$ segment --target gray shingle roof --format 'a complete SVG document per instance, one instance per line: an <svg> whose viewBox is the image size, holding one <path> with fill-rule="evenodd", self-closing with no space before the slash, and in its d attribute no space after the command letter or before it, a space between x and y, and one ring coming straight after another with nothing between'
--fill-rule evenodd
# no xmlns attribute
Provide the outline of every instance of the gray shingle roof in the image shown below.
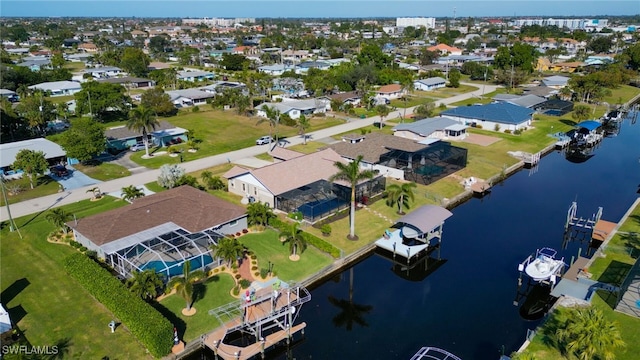
<svg viewBox="0 0 640 360"><path fill-rule="evenodd" d="M410 123L406 123L400 124L393 128L394 131L399 131L403 130L412 132L420 135L426 137L433 133L437 131L442 130L450 126L459 124L458 122L452 119L445 117L439 117L437 118L430 118L424 119Z"/></svg>
<svg viewBox="0 0 640 360"><path fill-rule="evenodd" d="M469 106L463 106L443 111L441 115L483 120L508 124L519 124L530 120L534 112L533 110L520 106L507 103L491 103L493 104Z"/></svg>
<svg viewBox="0 0 640 360"><path fill-rule="evenodd" d="M446 82L446 80L440 77L433 77L425 79L417 80L415 82L423 84L429 86L440 84L445 84Z"/></svg>

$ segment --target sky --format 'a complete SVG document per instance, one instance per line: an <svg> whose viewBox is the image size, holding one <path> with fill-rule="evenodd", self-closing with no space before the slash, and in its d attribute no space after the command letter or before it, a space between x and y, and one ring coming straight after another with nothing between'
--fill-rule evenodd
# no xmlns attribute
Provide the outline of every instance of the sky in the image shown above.
<svg viewBox="0 0 640 360"><path fill-rule="evenodd" d="M0 17L175 17L189 17L194 18L211 17L274 17L279 18L304 17L308 18L341 17L351 18L416 16L461 18L483 16L576 16L633 15L640 14L640 0L616 0L612 1L600 0L496 0L492 1L478 0L457 1L453 0L349 0L345 1L325 0L286 0L282 1L260 0L76 0L54 0L0 0Z"/></svg>

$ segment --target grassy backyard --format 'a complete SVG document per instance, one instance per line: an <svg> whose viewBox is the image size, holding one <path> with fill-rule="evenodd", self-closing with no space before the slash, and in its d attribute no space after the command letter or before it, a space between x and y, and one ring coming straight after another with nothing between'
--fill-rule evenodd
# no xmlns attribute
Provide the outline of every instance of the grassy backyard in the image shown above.
<svg viewBox="0 0 640 360"><path fill-rule="evenodd" d="M131 175L131 173L125 167L115 164L102 162L96 165L87 165L79 164L73 165L74 168L80 171L88 176L97 180L106 181L119 178L124 177Z"/></svg>
<svg viewBox="0 0 640 360"><path fill-rule="evenodd" d="M63 358L74 358L97 359L108 357L114 359L139 359L150 358L142 347L124 327L119 327L115 333L111 333L107 325L113 318L112 314L96 301L75 281L68 277L61 264L63 258L75 251L72 247L65 245L53 244L46 241L47 236L54 228L44 218L44 214L36 214L15 219L23 238L20 239L17 232L10 232L5 223L1 231L0 253L2 293L2 300L14 320L33 346L51 346L57 344L67 344L61 348L67 352ZM127 203L109 197L97 202L87 200L63 207L68 212L74 214L79 218L122 206Z"/></svg>

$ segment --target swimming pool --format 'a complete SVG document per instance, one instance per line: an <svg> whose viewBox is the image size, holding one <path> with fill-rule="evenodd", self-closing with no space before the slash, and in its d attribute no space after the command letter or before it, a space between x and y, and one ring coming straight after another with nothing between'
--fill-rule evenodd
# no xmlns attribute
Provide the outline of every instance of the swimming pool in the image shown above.
<svg viewBox="0 0 640 360"><path fill-rule="evenodd" d="M152 269L159 273L164 274L168 273L169 277L180 275L183 273L182 262L178 261L167 261L163 263L162 261L155 260L146 263L140 267L141 270ZM197 269L201 269L202 267L212 263L214 261L210 255L203 255L204 265L202 262L200 257L196 257L189 260L191 263L191 267L193 270Z"/></svg>

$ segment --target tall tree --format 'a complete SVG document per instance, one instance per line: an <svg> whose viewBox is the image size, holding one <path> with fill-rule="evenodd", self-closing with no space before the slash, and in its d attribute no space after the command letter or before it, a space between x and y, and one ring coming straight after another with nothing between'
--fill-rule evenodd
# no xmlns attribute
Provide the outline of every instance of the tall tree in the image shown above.
<svg viewBox="0 0 640 360"><path fill-rule="evenodd" d="M626 346L625 342L623 341L617 324L608 320L604 315L602 311L593 307L588 308L570 309L564 324L563 322L556 332L556 336L563 348L577 356L581 360L588 360L597 358L611 360L615 358L615 350Z"/></svg>
<svg viewBox="0 0 640 360"><path fill-rule="evenodd" d="M270 219L275 217L274 213L270 206L266 203L255 201L257 202L250 203L247 207L247 216L249 225L253 225L261 227L266 227L269 223Z"/></svg>
<svg viewBox="0 0 640 360"><path fill-rule="evenodd" d="M157 88L150 89L144 92L141 96L141 105L147 108L152 109L155 114L163 116L168 115L174 115L178 111L172 102L171 102L169 94L165 93L162 88L156 87Z"/></svg>
<svg viewBox="0 0 640 360"><path fill-rule="evenodd" d="M118 84L93 81L89 81L81 84L82 90L74 94L76 102L76 114L80 115L89 113L93 116L100 118L108 112L114 110L123 111L127 108L128 98L125 92L125 88Z"/></svg>
<svg viewBox="0 0 640 360"><path fill-rule="evenodd" d="M149 144L148 133L154 130L159 124L159 122L155 116L153 110L144 106L139 106L131 110L129 114L129 119L127 123L127 128L136 131L140 132L142 134L143 140L145 146L146 156L149 157Z"/></svg>
<svg viewBox="0 0 640 360"><path fill-rule="evenodd" d="M146 76L149 72L148 68L150 61L149 56L139 49L132 47L125 47L120 64L121 68L136 76Z"/></svg>
<svg viewBox="0 0 640 360"><path fill-rule="evenodd" d="M269 131L270 138L273 138L274 130L275 128L275 133L276 139L278 135L277 132L277 127L279 123L280 119L280 111L274 106L264 106L263 109L265 113L266 117L261 118L257 121L256 125L260 125L260 124L268 121L269 125L270 133ZM271 143L268 144L271 146Z"/></svg>
<svg viewBox="0 0 640 360"><path fill-rule="evenodd" d="M457 69L451 69L449 72L449 82L450 86L454 88L458 88L460 85L460 81L461 75L459 70Z"/></svg>
<svg viewBox="0 0 640 360"><path fill-rule="evenodd" d="M45 173L49 167L43 151L37 151L26 149L21 149L16 155L15 160L11 167L15 170L22 170L29 178L31 189L34 189L34 176L36 177Z"/></svg>
<svg viewBox="0 0 640 360"><path fill-rule="evenodd" d="M21 99L20 102L16 109L19 114L27 120L29 126L39 134L44 134L47 123L55 118L55 106L49 101L44 98L44 93L39 92Z"/></svg>
<svg viewBox="0 0 640 360"><path fill-rule="evenodd" d="M102 125L91 119L87 118L80 118L72 121L71 127L60 135L59 142L61 146L65 151L68 157L77 159L82 162L90 160L106 150L106 139Z"/></svg>
<svg viewBox="0 0 640 360"><path fill-rule="evenodd" d="M306 130L310 127L310 123L306 116L303 114L301 114L297 122L297 126L301 135L302 135L303 139L303 144L306 145L307 141Z"/></svg>
<svg viewBox="0 0 640 360"><path fill-rule="evenodd" d="M329 178L330 181L341 180L348 182L351 186L350 227L350 231L348 239L353 240L357 240L358 238L355 233L355 219L356 197L356 188L359 182L363 180L372 179L375 175L373 171L369 170L362 170L360 167L363 157L361 154L356 159L346 164L342 162L335 162L334 165L338 170L338 172Z"/></svg>
<svg viewBox="0 0 640 360"><path fill-rule="evenodd" d="M54 208L45 215L45 219L55 226L57 228L63 231L64 234L66 235L68 231L68 227L66 223L71 220L71 214L67 213L63 208Z"/></svg>
<svg viewBox="0 0 640 360"><path fill-rule="evenodd" d="M126 280L126 285L129 289L132 292L141 298L146 301L150 301L158 296L158 290L163 288L164 283L158 273L151 269L147 269L141 272L137 271L132 272L132 277Z"/></svg>
<svg viewBox="0 0 640 360"><path fill-rule="evenodd" d="M280 238L284 238L283 246L285 243L289 243L290 259L295 260L299 258L298 250L301 254L306 249L307 243L302 233L302 230L299 229L299 222L292 222L289 227L285 228L280 234Z"/></svg>
<svg viewBox="0 0 640 360"><path fill-rule="evenodd" d="M375 107L375 110L377 114L380 118L379 123L379 128L382 129L384 121L384 118L389 115L390 111L390 110L388 106L384 104L380 104Z"/></svg>
<svg viewBox="0 0 640 360"><path fill-rule="evenodd" d="M169 288L175 288L180 296L185 300L186 304L186 310L190 311L193 303L193 299L194 283L204 278L205 278L205 273L201 270L191 271L191 262L186 260L183 264L183 275L181 276L172 278L168 285Z"/></svg>
<svg viewBox="0 0 640 360"><path fill-rule="evenodd" d="M404 208L409 209L411 204L415 200L415 196L414 189L418 186L412 182L400 184L392 184L387 187L386 192L387 197L386 204L391 207L397 206L397 213L401 215L405 215Z"/></svg>

